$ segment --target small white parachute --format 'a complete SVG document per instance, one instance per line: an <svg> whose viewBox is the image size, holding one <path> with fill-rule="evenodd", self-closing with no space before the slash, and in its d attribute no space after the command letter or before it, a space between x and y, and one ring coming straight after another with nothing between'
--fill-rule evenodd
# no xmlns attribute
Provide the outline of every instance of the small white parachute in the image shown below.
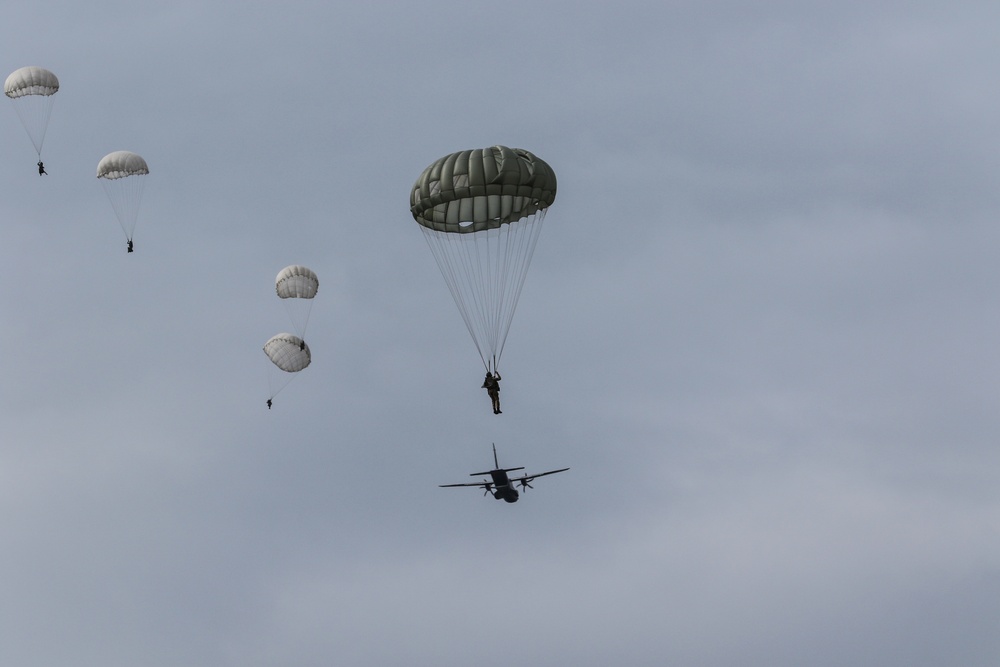
<svg viewBox="0 0 1000 667"><path fill-rule="evenodd" d="M290 333L282 333L274 336L267 341L264 346L264 351L273 364L283 371L289 373L299 372L309 366L311 362L311 351L302 339Z"/></svg>
<svg viewBox="0 0 1000 667"><path fill-rule="evenodd" d="M51 113L55 94L59 89L59 81L55 74L48 70L37 66L27 66L14 71L6 79L4 89L5 94L11 101L41 161L41 152Z"/></svg>
<svg viewBox="0 0 1000 667"><path fill-rule="evenodd" d="M318 292L319 282L316 273L303 265L290 265L281 270L277 275L275 281L275 288L277 296L282 300L297 335L301 338L305 338L305 334L311 312L313 301Z"/></svg>
<svg viewBox="0 0 1000 667"><path fill-rule="evenodd" d="M318 276L311 269L300 265L291 265L281 270L276 276L275 287L278 297L283 299L294 298L312 299L316 296L319 286Z"/></svg>
<svg viewBox="0 0 1000 667"><path fill-rule="evenodd" d="M290 333L281 333L272 337L265 343L263 350L270 361L268 379L270 394L269 402L289 384L297 375L301 371L309 366L311 362L311 351L302 339Z"/></svg>
<svg viewBox="0 0 1000 667"><path fill-rule="evenodd" d="M130 248L136 225L144 187L149 170L146 161L136 153L125 151L114 151L101 159L97 168L97 177L101 182L129 243Z"/></svg>

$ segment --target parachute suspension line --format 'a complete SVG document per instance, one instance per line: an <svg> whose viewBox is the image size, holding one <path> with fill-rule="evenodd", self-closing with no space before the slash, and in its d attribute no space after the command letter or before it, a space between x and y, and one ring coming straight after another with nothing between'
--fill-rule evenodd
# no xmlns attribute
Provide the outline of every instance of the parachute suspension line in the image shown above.
<svg viewBox="0 0 1000 667"><path fill-rule="evenodd" d="M508 293L511 291L508 282L516 279L515 273L519 270L516 252L518 240L524 236L530 225L530 218L506 225L503 237L503 247L497 249L497 259L496 276L493 283L497 292L495 296L496 305L492 311L495 315L493 338L495 342L493 346L494 356L500 357L512 317L512 310L514 306Z"/></svg>
<svg viewBox="0 0 1000 667"><path fill-rule="evenodd" d="M424 237L455 301L468 331L474 342L481 359L488 370L489 366L478 339L475 328L470 318L466 295L461 288L462 284L459 274L459 269L463 263L463 253L459 252L458 239L451 239L453 235L437 231L421 226Z"/></svg>
<svg viewBox="0 0 1000 667"><path fill-rule="evenodd" d="M490 239L491 231L468 235L468 238L453 238L453 246L464 265L464 274L467 280L466 291L473 307L470 311L470 320L477 331L476 336L479 340L479 345L484 346L487 358L493 350L493 342L489 335L488 325L490 309L492 305L489 301L489 287L491 280L488 272L489 262ZM470 244L473 252L463 252L461 246ZM484 272L484 255L486 260L486 269Z"/></svg>
<svg viewBox="0 0 1000 667"><path fill-rule="evenodd" d="M495 363L499 345L503 332L502 324L504 317L504 311L507 306L505 300L508 259L507 255L511 237L516 235L520 231L519 226L515 228L516 223L508 223L500 226L497 230L495 239L496 247L487 249L486 256L488 267L489 277L487 281L487 288L492 285L492 291L485 289L488 299L487 312L492 315L484 325ZM493 240L488 238L487 245Z"/></svg>
<svg viewBox="0 0 1000 667"><path fill-rule="evenodd" d="M141 174L117 179L100 179L126 237L129 241L133 237L143 190L145 185L145 178Z"/></svg>
<svg viewBox="0 0 1000 667"><path fill-rule="evenodd" d="M269 364L265 371L267 375L267 380L269 392L268 400L273 400L277 394L281 391L281 387L276 388L276 381L275 369L273 369L273 364Z"/></svg>
<svg viewBox="0 0 1000 667"><path fill-rule="evenodd" d="M483 341L491 354L495 354L496 348L495 323L490 315L496 311L497 305L496 283L497 277L495 269L499 262L495 262L494 237L498 240L503 231L502 227L497 230L490 230L472 236L475 247L476 272L477 284L474 294L480 297L477 302L478 310L478 320Z"/></svg>
<svg viewBox="0 0 1000 667"><path fill-rule="evenodd" d="M54 95L26 95L11 101L40 159L43 144L54 101Z"/></svg>
<svg viewBox="0 0 1000 667"><path fill-rule="evenodd" d="M512 252L507 253L506 257L511 257L515 268L511 271L507 271L505 275L511 276L511 283L509 287L513 292L512 296L505 296L505 303L509 305L502 322L496 354L497 361L501 357L513 318L541 230L547 209L541 209L531 216L520 221L524 223L522 231L516 240L516 245Z"/></svg>
<svg viewBox="0 0 1000 667"><path fill-rule="evenodd" d="M501 356L530 260L533 247L540 229L536 215L516 221L502 224L499 228L481 233L481 241L477 240L476 256L478 264L479 274L482 278L481 297L483 313L481 321L483 340L487 341L495 367Z"/></svg>
<svg viewBox="0 0 1000 667"><path fill-rule="evenodd" d="M424 236L454 299L468 331L487 370L495 368L501 357L545 214L544 209L531 216L487 230L471 233L449 233L436 231L422 226Z"/></svg>
<svg viewBox="0 0 1000 667"><path fill-rule="evenodd" d="M281 300L298 336L305 339L305 335L311 314L311 299L306 306L292 302L301 301L306 301L303 299L290 299L281 299Z"/></svg>
<svg viewBox="0 0 1000 667"><path fill-rule="evenodd" d="M267 370L268 376L269 398L272 400L280 393L297 377L297 373L288 373L277 368L272 365Z"/></svg>
<svg viewBox="0 0 1000 667"><path fill-rule="evenodd" d="M456 301L460 306L464 319L483 362L488 367L489 354L492 350L489 338L484 335L488 311L483 299L488 283L482 271L482 258L479 251L478 237L474 234L468 237L464 234L446 234L442 236L446 244L449 257L448 263L452 273L456 290L459 295ZM470 238L475 252L468 252Z"/></svg>

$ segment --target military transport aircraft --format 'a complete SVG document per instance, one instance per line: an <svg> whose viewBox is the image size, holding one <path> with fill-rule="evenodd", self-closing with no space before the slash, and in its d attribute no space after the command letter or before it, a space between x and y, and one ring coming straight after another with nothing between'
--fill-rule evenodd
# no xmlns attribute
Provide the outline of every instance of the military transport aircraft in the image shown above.
<svg viewBox="0 0 1000 667"><path fill-rule="evenodd" d="M521 467L504 469L500 468L497 458L496 449L494 443L493 450L496 469L490 471L474 473L469 476L490 475L493 480L474 483L467 483L438 485L442 487L479 487L484 489L484 496L489 493L493 494L494 498L504 500L509 503L514 503L519 499L519 493L513 484L519 483L522 489L533 488L530 482L539 477L565 471L570 468L566 468L514 478L509 478L507 473L525 469Z"/></svg>

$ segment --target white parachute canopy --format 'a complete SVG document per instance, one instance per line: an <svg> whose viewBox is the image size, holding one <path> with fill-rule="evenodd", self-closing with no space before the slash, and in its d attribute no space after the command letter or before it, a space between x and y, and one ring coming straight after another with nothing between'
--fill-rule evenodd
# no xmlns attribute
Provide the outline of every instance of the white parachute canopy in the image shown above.
<svg viewBox="0 0 1000 667"><path fill-rule="evenodd" d="M297 373L309 366L311 362L311 351L302 339L290 333L280 333L270 338L264 345L263 350L271 362L269 369L269 387L271 400L293 380Z"/></svg>
<svg viewBox="0 0 1000 667"><path fill-rule="evenodd" d="M301 265L290 265L281 270L276 276L275 285L276 294L283 302L298 336L304 338L314 299L318 291L319 283L317 275L310 269Z"/></svg>
<svg viewBox="0 0 1000 667"><path fill-rule="evenodd" d="M131 241L133 237L146 178L149 172L146 161L138 154L127 151L115 151L102 158L97 167L97 178L101 180L103 186L127 239Z"/></svg>
<svg viewBox="0 0 1000 667"><path fill-rule="evenodd" d="M54 100L54 95L59 89L59 79L49 70L34 65L17 69L6 78L4 90L6 95L11 101L41 161L42 148Z"/></svg>

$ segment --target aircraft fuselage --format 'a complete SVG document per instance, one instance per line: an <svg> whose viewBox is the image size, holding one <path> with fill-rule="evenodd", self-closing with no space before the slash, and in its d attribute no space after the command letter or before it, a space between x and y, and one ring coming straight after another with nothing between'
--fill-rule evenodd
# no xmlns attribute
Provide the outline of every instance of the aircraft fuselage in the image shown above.
<svg viewBox="0 0 1000 667"><path fill-rule="evenodd" d="M513 503L517 501L519 497L519 493L510 483L506 470L501 469L489 471L493 481L493 497L499 500L501 499L509 503Z"/></svg>
<svg viewBox="0 0 1000 667"><path fill-rule="evenodd" d="M518 491L510 486L500 488L496 488L493 493L494 498L503 500L509 503L513 503L517 501L519 497Z"/></svg>

